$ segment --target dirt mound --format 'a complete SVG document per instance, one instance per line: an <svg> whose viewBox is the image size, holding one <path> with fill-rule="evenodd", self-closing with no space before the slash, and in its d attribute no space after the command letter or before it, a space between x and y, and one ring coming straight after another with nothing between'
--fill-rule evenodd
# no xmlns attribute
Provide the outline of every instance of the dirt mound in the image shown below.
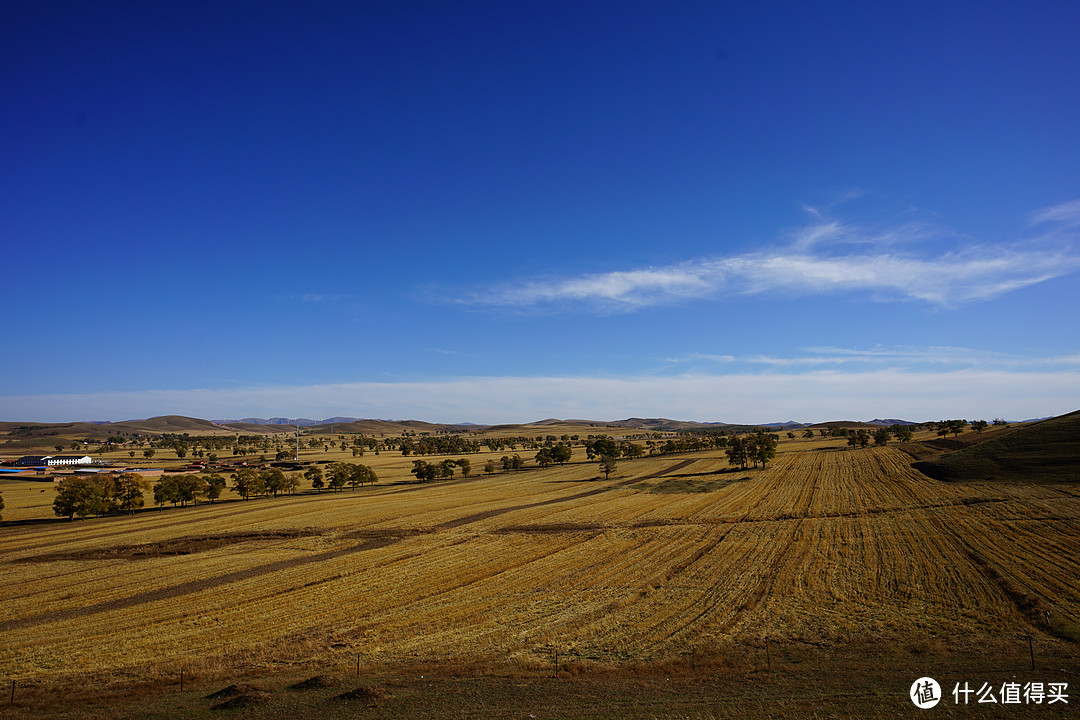
<svg viewBox="0 0 1080 720"><path fill-rule="evenodd" d="M271 699L271 693L263 691L250 691L241 693L211 706L210 710L227 710L265 704Z"/></svg>
<svg viewBox="0 0 1080 720"><path fill-rule="evenodd" d="M289 686L290 689L295 689L299 690L306 689L312 689L332 687L342 683L339 677L328 675L317 675Z"/></svg>
<svg viewBox="0 0 1080 720"><path fill-rule="evenodd" d="M375 705L391 694L389 690L382 686L376 685L368 687L359 687L353 690L338 695L335 699L342 701L355 701L366 702Z"/></svg>
<svg viewBox="0 0 1080 720"><path fill-rule="evenodd" d="M245 693L261 692L261 688L245 683L229 685L220 690L205 696L204 699L209 700L221 700L235 697Z"/></svg>

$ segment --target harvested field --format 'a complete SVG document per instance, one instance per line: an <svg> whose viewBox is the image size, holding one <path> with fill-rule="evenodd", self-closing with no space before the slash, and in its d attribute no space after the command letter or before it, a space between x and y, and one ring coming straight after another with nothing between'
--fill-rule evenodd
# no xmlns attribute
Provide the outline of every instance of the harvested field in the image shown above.
<svg viewBox="0 0 1080 720"><path fill-rule="evenodd" d="M594 465L579 464L426 485L379 485L356 491L222 504L115 518L9 527L3 540L0 622L0 669L6 677L62 680L82 673L151 674L185 667L200 677L224 677L230 672L297 667L338 671L362 657L365 667L482 662L526 668L545 667L555 646L567 663L661 663L771 642L819 647L874 639L903 648L918 640L974 649L986 640L1032 633L1038 648L1073 647L1080 636L1080 487L1065 485L935 482L912 469L910 456L892 447L845 451L792 442L766 470L730 471L719 453L623 461L609 480L597 479ZM655 492L654 487L673 482L704 486Z"/></svg>

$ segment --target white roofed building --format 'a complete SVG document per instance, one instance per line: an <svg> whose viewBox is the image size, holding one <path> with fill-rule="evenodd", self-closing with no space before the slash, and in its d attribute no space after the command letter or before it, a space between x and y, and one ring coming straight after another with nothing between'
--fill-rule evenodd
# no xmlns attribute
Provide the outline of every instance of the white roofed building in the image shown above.
<svg viewBox="0 0 1080 720"><path fill-rule="evenodd" d="M57 466L89 465L93 463L93 459L87 455L80 456L70 455L59 455L55 456L25 456L16 461L14 465L21 466L46 466L50 467Z"/></svg>

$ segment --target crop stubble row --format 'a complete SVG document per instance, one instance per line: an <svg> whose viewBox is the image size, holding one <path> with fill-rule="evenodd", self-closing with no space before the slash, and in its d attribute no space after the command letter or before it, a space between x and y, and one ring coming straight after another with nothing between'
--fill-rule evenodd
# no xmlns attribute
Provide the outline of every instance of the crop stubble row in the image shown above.
<svg viewBox="0 0 1080 720"><path fill-rule="evenodd" d="M551 641L589 657L663 657L736 638L768 636L833 641L850 634L912 631L931 627L946 632L993 632L1021 627L1029 620L999 577L1069 614L1077 609L1077 497L1042 487L943 486L911 470L902 452L886 449L782 453L768 469L728 473L741 481L701 494L653 494L613 483L675 467L673 460L624 462L612 483L585 480L582 466L483 478L453 487L434 486L407 493L390 488L276 501L252 501L250 507L200 508L188 524L155 527L155 517L124 520L79 542L72 527L59 529L56 547L68 550L105 545L137 534L143 542L183 534L311 526L326 534L228 546L184 557L11 562L6 558L33 555L49 544L49 530L24 534L5 557L6 590L2 621L17 623L2 633L0 667L34 673L60 672L76 663L108 669L156 659L176 661L308 639L315 648L331 637L374 660L407 656L530 655ZM191 582L191 593L19 628L17 621L166 589ZM704 457L678 469L686 476L721 469L720 458ZM199 591L198 582L246 570L254 574ZM387 532L386 537L361 548L365 533Z"/></svg>

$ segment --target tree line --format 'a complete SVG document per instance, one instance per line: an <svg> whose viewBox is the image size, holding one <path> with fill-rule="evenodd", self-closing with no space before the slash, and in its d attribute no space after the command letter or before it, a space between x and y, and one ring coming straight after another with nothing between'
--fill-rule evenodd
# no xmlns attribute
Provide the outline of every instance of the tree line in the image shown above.
<svg viewBox="0 0 1080 720"><path fill-rule="evenodd" d="M201 498L211 503L220 498L229 483L221 474L163 474L154 485L137 473L123 473L118 475L102 474L64 478L56 487L53 509L55 515L71 519L93 515L102 516L113 513L132 513L145 505L144 492L152 491L154 502L159 508L170 503L174 506L197 505ZM338 492L347 485L353 488L378 482L377 474L369 466L347 463L331 463L325 473L317 466L313 466L303 473L286 473L277 468L262 469L242 468L230 476L232 483L231 490L245 500L258 496L269 497L295 493L301 486L301 478L306 479L318 493L325 487Z"/></svg>

